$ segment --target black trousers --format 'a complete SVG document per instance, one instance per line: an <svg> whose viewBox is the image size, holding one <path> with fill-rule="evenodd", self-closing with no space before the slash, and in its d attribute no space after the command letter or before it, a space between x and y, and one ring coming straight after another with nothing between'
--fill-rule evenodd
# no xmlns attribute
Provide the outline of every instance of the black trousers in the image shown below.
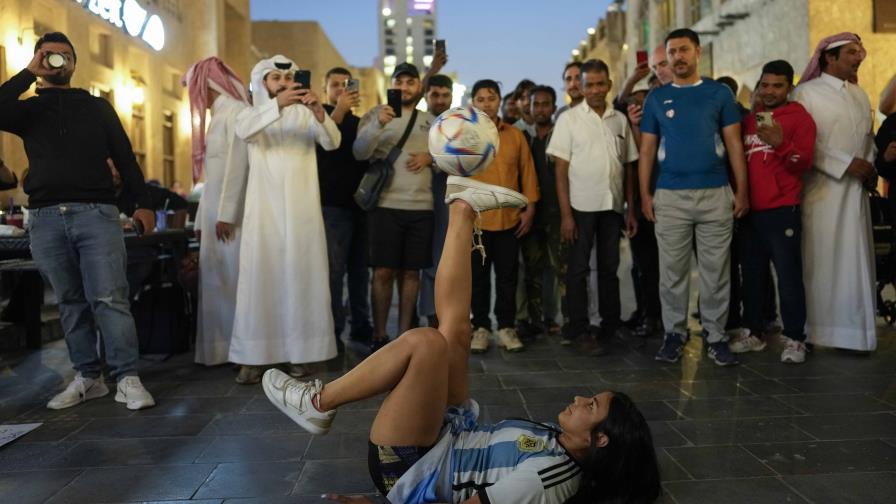
<svg viewBox="0 0 896 504"><path fill-rule="evenodd" d="M471 304L473 329L483 327L491 329L492 325L489 317L491 293L491 270L494 265L495 279L495 296L494 311L498 324L498 329L511 328L515 327L516 305L516 295L519 261L519 242L515 235L515 228L503 231L482 231L482 242L486 252L485 263L478 249L471 254L472 268L472 295Z"/></svg>
<svg viewBox="0 0 896 504"><path fill-rule="evenodd" d="M633 268L633 278L635 282L638 309L641 315L657 320L661 320L661 307L659 295L659 269L658 248L654 228L654 223L642 218L638 220L638 231L630 241L635 268Z"/></svg>
<svg viewBox="0 0 896 504"><path fill-rule="evenodd" d="M592 247L596 245L599 311L603 328L614 329L620 325L621 309L617 271L620 263L619 244L622 227L622 215L614 211L582 212L572 209L578 233L578 237L570 248L567 275L567 303L570 319L567 334L571 337L585 332L589 325L586 279L590 272L590 259Z"/></svg>

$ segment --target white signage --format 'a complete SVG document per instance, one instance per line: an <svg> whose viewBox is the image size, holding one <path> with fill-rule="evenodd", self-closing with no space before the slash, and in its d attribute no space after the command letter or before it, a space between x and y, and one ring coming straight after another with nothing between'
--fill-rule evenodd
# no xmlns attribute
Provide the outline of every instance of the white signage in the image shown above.
<svg viewBox="0 0 896 504"><path fill-rule="evenodd" d="M72 0L77 3L83 5L87 10L105 20L111 24L126 31L131 36L140 38L156 51L160 51L165 46L165 29L160 17L155 14L150 15L136 0Z"/></svg>

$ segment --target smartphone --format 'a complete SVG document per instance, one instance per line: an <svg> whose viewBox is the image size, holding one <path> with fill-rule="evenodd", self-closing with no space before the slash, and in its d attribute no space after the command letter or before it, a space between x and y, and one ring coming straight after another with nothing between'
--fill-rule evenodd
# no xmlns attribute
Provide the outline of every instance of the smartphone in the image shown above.
<svg viewBox="0 0 896 504"><path fill-rule="evenodd" d="M401 89L388 89L387 92L387 103L393 110L395 114L395 117L401 117L402 113L402 104Z"/></svg>
<svg viewBox="0 0 896 504"><path fill-rule="evenodd" d="M640 98L636 96L629 96L626 100L626 101L628 105L632 105L641 106L642 104Z"/></svg>
<svg viewBox="0 0 896 504"><path fill-rule="evenodd" d="M446 50L446 43L445 39L436 39L434 43L436 53L440 52L445 52Z"/></svg>
<svg viewBox="0 0 896 504"><path fill-rule="evenodd" d="M311 85L311 74L310 70L296 70L294 74L294 83L298 85L301 89L310 89Z"/></svg>
<svg viewBox="0 0 896 504"><path fill-rule="evenodd" d="M360 88L360 83L358 79L348 79L347 83L346 84L346 92L358 92Z"/></svg>
<svg viewBox="0 0 896 504"><path fill-rule="evenodd" d="M771 112L757 112L756 117L757 126L767 125L771 125L773 121L773 117Z"/></svg>
<svg viewBox="0 0 896 504"><path fill-rule="evenodd" d="M636 52L636 61L637 65L647 64L648 60L648 55L646 50L640 50Z"/></svg>

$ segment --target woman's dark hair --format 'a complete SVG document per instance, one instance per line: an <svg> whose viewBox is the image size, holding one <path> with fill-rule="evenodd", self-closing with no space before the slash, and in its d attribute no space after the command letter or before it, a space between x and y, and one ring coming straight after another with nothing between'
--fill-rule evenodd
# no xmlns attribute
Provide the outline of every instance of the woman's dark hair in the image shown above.
<svg viewBox="0 0 896 504"><path fill-rule="evenodd" d="M583 479L577 494L570 502L577 504L604 502L632 504L647 504L655 501L661 495L659 468L649 427L642 414L628 396L619 392L612 392L608 415L592 432L591 453L584 464ZM599 433L605 434L610 441L602 448L596 446Z"/></svg>

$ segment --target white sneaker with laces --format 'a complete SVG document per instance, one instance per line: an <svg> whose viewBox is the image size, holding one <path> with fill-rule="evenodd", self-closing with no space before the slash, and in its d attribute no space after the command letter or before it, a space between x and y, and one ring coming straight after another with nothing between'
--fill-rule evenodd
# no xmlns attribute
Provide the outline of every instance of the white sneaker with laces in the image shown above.
<svg viewBox="0 0 896 504"><path fill-rule="evenodd" d="M781 363L801 363L805 362L807 350L804 342L795 340L788 338L786 345L781 355Z"/></svg>
<svg viewBox="0 0 896 504"><path fill-rule="evenodd" d="M330 410L325 412L319 411L313 403L314 396L319 394L324 387L320 379L308 382L302 382L291 377L277 369L268 369L262 379L262 387L269 401L296 423L311 434L320 435L328 433L336 414L336 410Z"/></svg>
<svg viewBox="0 0 896 504"><path fill-rule="evenodd" d="M745 329L740 329L734 336L729 338L729 347L732 353L737 353L758 352L764 350L768 344L765 341L754 335L750 334L749 330ZM729 330L729 336L733 333Z"/></svg>
<svg viewBox="0 0 896 504"><path fill-rule="evenodd" d="M115 397L115 402L124 403L129 410L139 410L155 406L155 402L153 397L145 388L140 380L138 376L126 376L118 381L117 390Z"/></svg>
<svg viewBox="0 0 896 504"><path fill-rule="evenodd" d="M503 347L510 352L515 352L522 351L524 347L523 343L519 339L515 329L511 328L506 328L498 330L498 337L499 345Z"/></svg>
<svg viewBox="0 0 896 504"><path fill-rule="evenodd" d="M101 378L94 379L82 376L79 371L68 385L65 390L53 397L47 404L47 408L56 410L68 408L90 400L105 396L110 391Z"/></svg>
<svg viewBox="0 0 896 504"><path fill-rule="evenodd" d="M454 176L449 176L447 180L445 204L450 204L453 200L461 199L470 205L477 213L500 208L522 208L528 205L528 199L523 195L515 191L499 186L480 182L466 177Z"/></svg>
<svg viewBox="0 0 896 504"><path fill-rule="evenodd" d="M492 332L488 329L483 327L479 327L473 332L471 342L471 353L483 353L489 349L489 340Z"/></svg>

